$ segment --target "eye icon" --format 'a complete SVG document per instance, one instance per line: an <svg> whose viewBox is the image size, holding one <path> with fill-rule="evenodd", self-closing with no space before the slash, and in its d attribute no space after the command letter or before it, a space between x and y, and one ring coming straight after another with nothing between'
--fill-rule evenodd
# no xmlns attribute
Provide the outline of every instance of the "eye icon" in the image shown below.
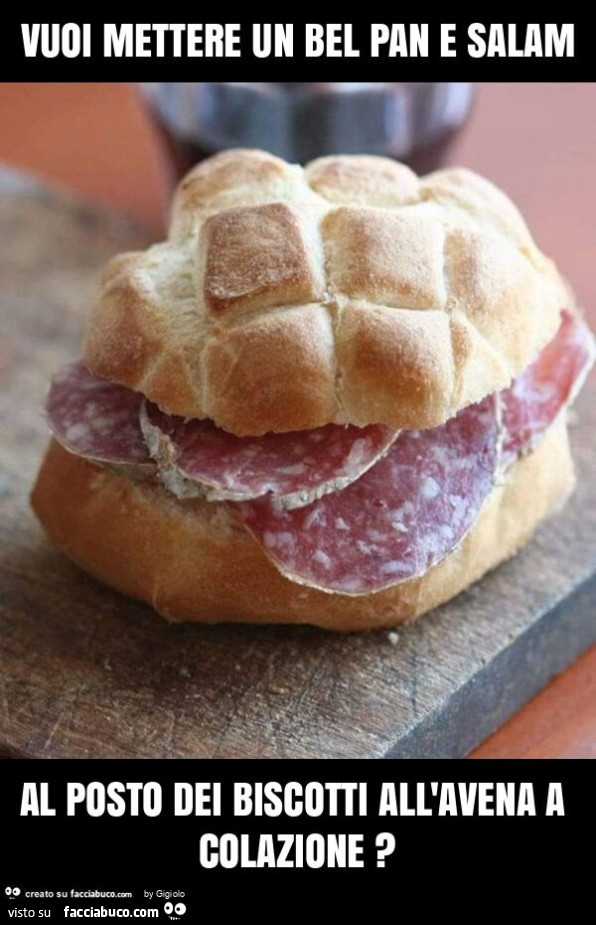
<svg viewBox="0 0 596 925"><path fill-rule="evenodd" d="M173 909L174 909L173 905L171 902L167 902L164 906L164 912L169 915L173 914Z"/></svg>
<svg viewBox="0 0 596 925"><path fill-rule="evenodd" d="M174 909L175 914L179 916L183 915L186 911L186 907L184 903L177 903Z"/></svg>
<svg viewBox="0 0 596 925"><path fill-rule="evenodd" d="M186 912L186 905L181 902L178 903L174 906L171 902L167 902L164 906L164 912L169 916L171 920L176 921Z"/></svg>
<svg viewBox="0 0 596 925"><path fill-rule="evenodd" d="M5 894L8 896L12 896L17 897L21 894L21 889L18 887L6 887L5 890Z"/></svg>

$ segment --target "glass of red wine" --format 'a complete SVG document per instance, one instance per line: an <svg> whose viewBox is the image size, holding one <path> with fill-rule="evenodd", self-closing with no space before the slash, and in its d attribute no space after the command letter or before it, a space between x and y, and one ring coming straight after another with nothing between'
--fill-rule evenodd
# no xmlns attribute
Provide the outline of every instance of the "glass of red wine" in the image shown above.
<svg viewBox="0 0 596 925"><path fill-rule="evenodd" d="M474 95L474 85L468 83L152 83L140 84L140 90L165 147L172 180L178 179L190 166L206 157L228 147L252 147L263 148L292 162L305 162L316 157L337 153L365 153L389 156L408 163L419 172L427 172L445 163L454 139L468 118Z"/></svg>

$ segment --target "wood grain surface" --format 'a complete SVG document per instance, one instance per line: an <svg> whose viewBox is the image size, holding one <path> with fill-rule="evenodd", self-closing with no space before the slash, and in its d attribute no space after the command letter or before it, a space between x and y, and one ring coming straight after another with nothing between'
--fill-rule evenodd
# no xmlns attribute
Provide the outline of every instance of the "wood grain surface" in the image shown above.
<svg viewBox="0 0 596 925"><path fill-rule="evenodd" d="M462 756L595 637L592 578L596 556L596 486L593 478L596 411L593 391L584 399L574 435L575 454L583 476L578 493L561 517L545 526L525 552L450 604L411 627L399 630L397 641L386 632L340 638L309 628L168 626L143 605L126 600L79 571L47 542L28 507L27 497L46 438L41 409L47 378L65 359L75 356L100 267L110 254L143 243L144 234L117 215L86 206L4 172L0 184L0 264L5 330L2 352L2 447L0 540L2 692L0 703L3 753L28 756L251 757L376 757L417 754Z"/></svg>

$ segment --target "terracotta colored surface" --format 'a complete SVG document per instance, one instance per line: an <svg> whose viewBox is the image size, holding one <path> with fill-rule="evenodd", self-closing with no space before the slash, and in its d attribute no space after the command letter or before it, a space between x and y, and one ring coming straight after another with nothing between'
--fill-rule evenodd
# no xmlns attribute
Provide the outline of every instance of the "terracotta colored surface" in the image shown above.
<svg viewBox="0 0 596 925"><path fill-rule="evenodd" d="M596 185L593 178L596 149L596 85L498 85L481 86L474 115L456 150L456 160L481 171L503 186L520 205L544 250L554 256L571 280L594 326L596 322L596 276L593 265L596 219ZM150 224L158 235L162 222L164 198L163 173L150 129L131 88L116 84L0 84L0 158L71 186L90 197L108 201ZM506 724L474 753L474 758L596 757L596 649L592 649Z"/></svg>
<svg viewBox="0 0 596 925"><path fill-rule="evenodd" d="M110 202L134 216L148 222L159 232L164 210L164 187L159 159L143 112L130 88L121 84L6 84L0 84L0 158L67 185L88 196Z"/></svg>
<svg viewBox="0 0 596 925"><path fill-rule="evenodd" d="M596 648L593 647L570 668L555 679L537 696L472 753L473 758L596 758Z"/></svg>

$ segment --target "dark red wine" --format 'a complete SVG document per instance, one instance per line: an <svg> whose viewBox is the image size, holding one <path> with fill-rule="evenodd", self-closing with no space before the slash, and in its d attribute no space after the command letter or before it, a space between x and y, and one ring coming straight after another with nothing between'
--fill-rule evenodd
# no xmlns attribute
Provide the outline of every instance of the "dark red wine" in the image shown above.
<svg viewBox="0 0 596 925"><path fill-rule="evenodd" d="M290 161L303 163L316 157L336 153L371 153L393 157L408 164L422 174L445 163L454 140L468 117L473 97L473 85L460 83L390 84L211 84L160 84L142 85L142 92L161 140L173 178L178 179L194 164L222 149L238 146L263 148Z"/></svg>

